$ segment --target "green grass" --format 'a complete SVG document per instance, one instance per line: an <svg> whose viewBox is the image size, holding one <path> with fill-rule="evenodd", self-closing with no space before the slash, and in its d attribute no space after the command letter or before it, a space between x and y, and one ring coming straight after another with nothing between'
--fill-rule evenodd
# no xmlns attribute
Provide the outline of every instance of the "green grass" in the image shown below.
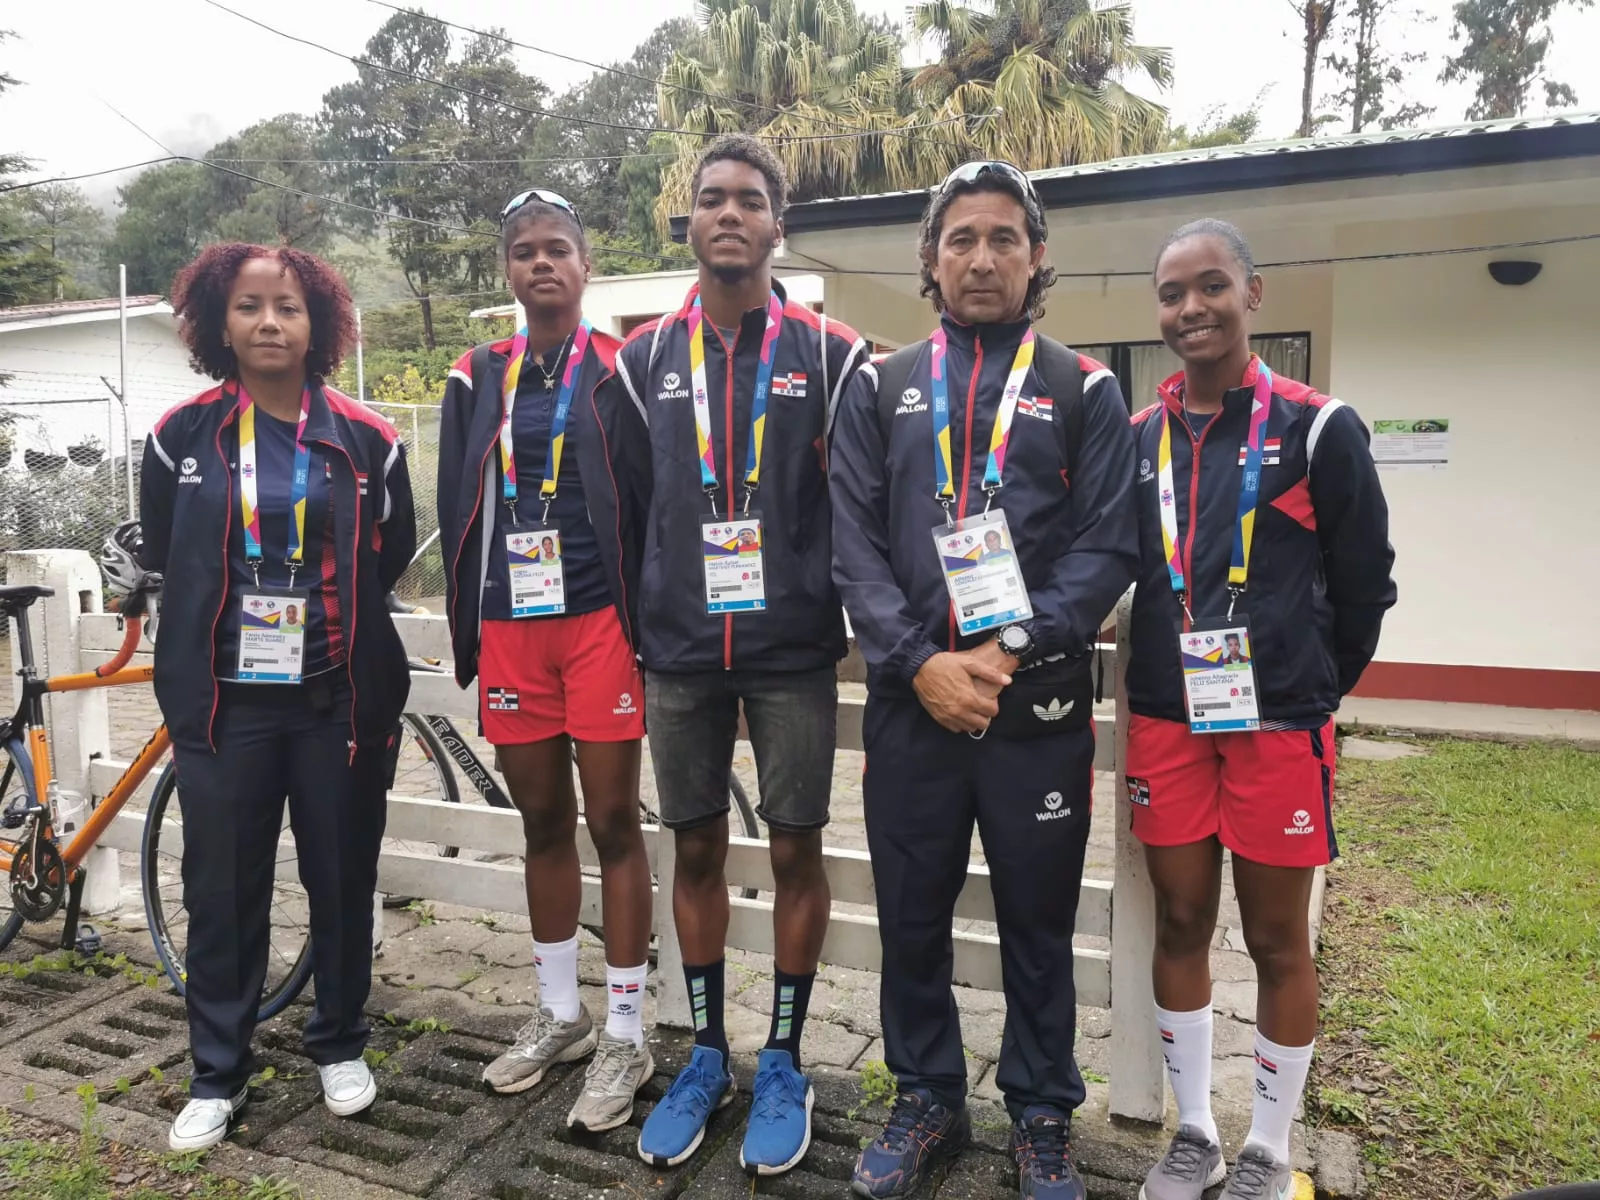
<svg viewBox="0 0 1600 1200"><path fill-rule="evenodd" d="M83 1099L82 1124L77 1133L44 1122L0 1111L0 1193L49 1200L159 1200L181 1194L196 1200L300 1200L302 1192L294 1183L258 1175L245 1184L203 1170L203 1153L157 1156L104 1140L96 1123L97 1101L92 1084L79 1091Z"/></svg>
<svg viewBox="0 0 1600 1200"><path fill-rule="evenodd" d="M1381 1173L1398 1163L1455 1173L1471 1192L1503 1196L1519 1187L1600 1177L1600 854L1600 756L1564 747L1438 742L1427 757L1384 763L1341 761L1337 813L1346 861L1332 874L1325 943L1325 1037L1351 1050L1314 1095L1322 1121L1361 1128L1374 1140ZM1340 1071L1379 1079L1372 1103L1344 1087Z"/></svg>

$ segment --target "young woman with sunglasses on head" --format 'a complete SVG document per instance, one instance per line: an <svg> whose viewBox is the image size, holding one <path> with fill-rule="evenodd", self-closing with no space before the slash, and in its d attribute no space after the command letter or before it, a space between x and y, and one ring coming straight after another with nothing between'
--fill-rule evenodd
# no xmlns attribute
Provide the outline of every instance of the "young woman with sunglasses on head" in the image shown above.
<svg viewBox="0 0 1600 1200"><path fill-rule="evenodd" d="M1252 1124L1224 1190L1224 1200L1285 1196L1290 1189L1289 1130L1310 1066L1317 1021L1317 975L1307 925L1314 870L1337 855L1331 808L1335 764L1333 714L1359 680L1376 649L1383 615L1396 601L1387 509L1363 423L1352 408L1272 371L1250 352L1250 327L1264 288L1245 238L1232 224L1206 218L1175 231L1160 252L1154 279L1160 333L1185 367L1134 420L1139 466L1136 488L1142 554L1132 617L1127 778L1135 835L1143 842L1157 901L1157 940L1153 970L1159 1034L1179 1112L1180 1129L1142 1189L1143 1200L1196 1200L1226 1174L1210 1097L1212 1042L1210 951L1218 910L1224 849L1230 850L1244 938L1259 978Z"/></svg>
<svg viewBox="0 0 1600 1200"><path fill-rule="evenodd" d="M636 591L638 519L611 463L616 421L594 389L611 370L619 342L582 319L582 299L591 266L583 223L570 203L555 193L534 188L513 198L501 213L504 270L527 321L514 337L479 346L458 361L448 382L441 419L438 513L447 569L447 603L459 683L479 678L483 734L494 744L514 802L524 818L526 885L541 1009L483 1075L487 1085L504 1094L532 1089L551 1065L595 1055L568 1125L597 1133L627 1122L636 1092L654 1071L641 1023L651 918L651 881L637 812L644 694L635 656L631 601ZM578 997L578 925L581 895L571 743L576 742L586 821L601 863L608 1011L600 1031Z"/></svg>
<svg viewBox="0 0 1600 1200"><path fill-rule="evenodd" d="M223 382L163 415L146 442L141 485L142 563L168 579L155 661L155 691L173 742L184 836L184 903L189 915L186 995L194 1069L188 1103L172 1124L173 1150L201 1149L221 1141L247 1095L251 1037L267 966L274 871L286 795L308 905L317 1003L304 1032L305 1052L318 1066L327 1107L341 1117L370 1107L377 1088L362 1057L369 1031L363 1012L371 979L373 901L391 752L409 687L408 661L384 599L410 561L416 538L404 448L388 421L324 384L354 340L354 310L345 283L327 264L297 249L221 243L207 248L173 282L173 305L196 369Z"/></svg>

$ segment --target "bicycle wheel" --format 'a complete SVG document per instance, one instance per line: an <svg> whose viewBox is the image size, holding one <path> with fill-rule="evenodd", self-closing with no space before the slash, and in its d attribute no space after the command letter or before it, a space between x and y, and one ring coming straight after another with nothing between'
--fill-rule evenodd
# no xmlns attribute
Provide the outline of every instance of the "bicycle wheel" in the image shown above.
<svg viewBox="0 0 1600 1200"><path fill-rule="evenodd" d="M142 841L141 872L147 920L161 965L181 996L184 992L188 914L182 903L181 855L182 845L182 815L176 800L175 766L169 761L158 780L148 808ZM277 851L277 875L272 902L267 973L258 1013L262 1021L278 1013L301 992L312 972L308 905L306 895L294 873L295 854L292 840L280 841Z"/></svg>
<svg viewBox="0 0 1600 1200"><path fill-rule="evenodd" d="M395 795L453 803L461 803L460 788L447 750L423 714L407 713L402 717L401 738L391 790ZM460 854L459 846L386 837L382 844L383 851L454 858ZM399 908L411 903L414 897L384 894L383 903L384 908Z"/></svg>
<svg viewBox="0 0 1600 1200"><path fill-rule="evenodd" d="M736 774L730 771L729 781L730 805L730 827L738 834L742 832L742 836L753 839L758 839L762 836L757 816L751 803ZM753 896L755 891L751 890L749 894Z"/></svg>
<svg viewBox="0 0 1600 1200"><path fill-rule="evenodd" d="M3 744L4 756L0 770L0 812L8 811L15 803L18 807L31 806L34 798L33 776L30 757L18 742L7 742ZM0 950L4 950L14 939L24 923L23 917L12 909L8 876L0 872ZM0 848L8 857L14 855L21 830L0 828Z"/></svg>

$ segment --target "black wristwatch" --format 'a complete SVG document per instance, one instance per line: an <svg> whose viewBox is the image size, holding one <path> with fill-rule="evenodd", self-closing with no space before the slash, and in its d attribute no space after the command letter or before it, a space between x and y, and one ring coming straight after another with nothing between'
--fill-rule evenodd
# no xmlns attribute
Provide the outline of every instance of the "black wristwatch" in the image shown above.
<svg viewBox="0 0 1600 1200"><path fill-rule="evenodd" d="M1034 650L1034 639L1025 627L1019 624L1012 624L1002 628L997 635L997 640L1001 649L1021 663L1026 662Z"/></svg>

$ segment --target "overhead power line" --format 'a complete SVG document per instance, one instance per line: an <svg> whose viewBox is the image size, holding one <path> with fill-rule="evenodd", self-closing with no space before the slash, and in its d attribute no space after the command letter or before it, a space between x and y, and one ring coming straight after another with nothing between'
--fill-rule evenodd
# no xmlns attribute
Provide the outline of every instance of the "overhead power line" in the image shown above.
<svg viewBox="0 0 1600 1200"><path fill-rule="evenodd" d="M633 159L670 159L676 157L675 153L659 152L637 152L605 155L544 157L538 158L497 158L479 159L444 157L361 159L333 158L293 159L285 158L243 158L209 157L206 161L237 165L330 165L423 166L443 167L469 165L543 165L626 160Z"/></svg>
<svg viewBox="0 0 1600 1200"><path fill-rule="evenodd" d="M177 156L167 155L162 157L154 158L135 163L73 175L57 176L8 185L0 188L1 194L57 183L71 182L174 161Z"/></svg>
<svg viewBox="0 0 1600 1200"><path fill-rule="evenodd" d="M321 43L284 31L229 7L218 0L202 0L208 5L282 38L323 52L346 61L397 77L425 84L533 116L594 127L641 133L667 133L686 137L707 138L718 136L715 132L656 126L642 126L558 113L522 104L455 84L345 53ZM967 118L955 117L896 130L888 129L829 134L797 135L752 135L763 140L786 142L824 142L878 136L907 136L910 130L947 126Z"/></svg>

